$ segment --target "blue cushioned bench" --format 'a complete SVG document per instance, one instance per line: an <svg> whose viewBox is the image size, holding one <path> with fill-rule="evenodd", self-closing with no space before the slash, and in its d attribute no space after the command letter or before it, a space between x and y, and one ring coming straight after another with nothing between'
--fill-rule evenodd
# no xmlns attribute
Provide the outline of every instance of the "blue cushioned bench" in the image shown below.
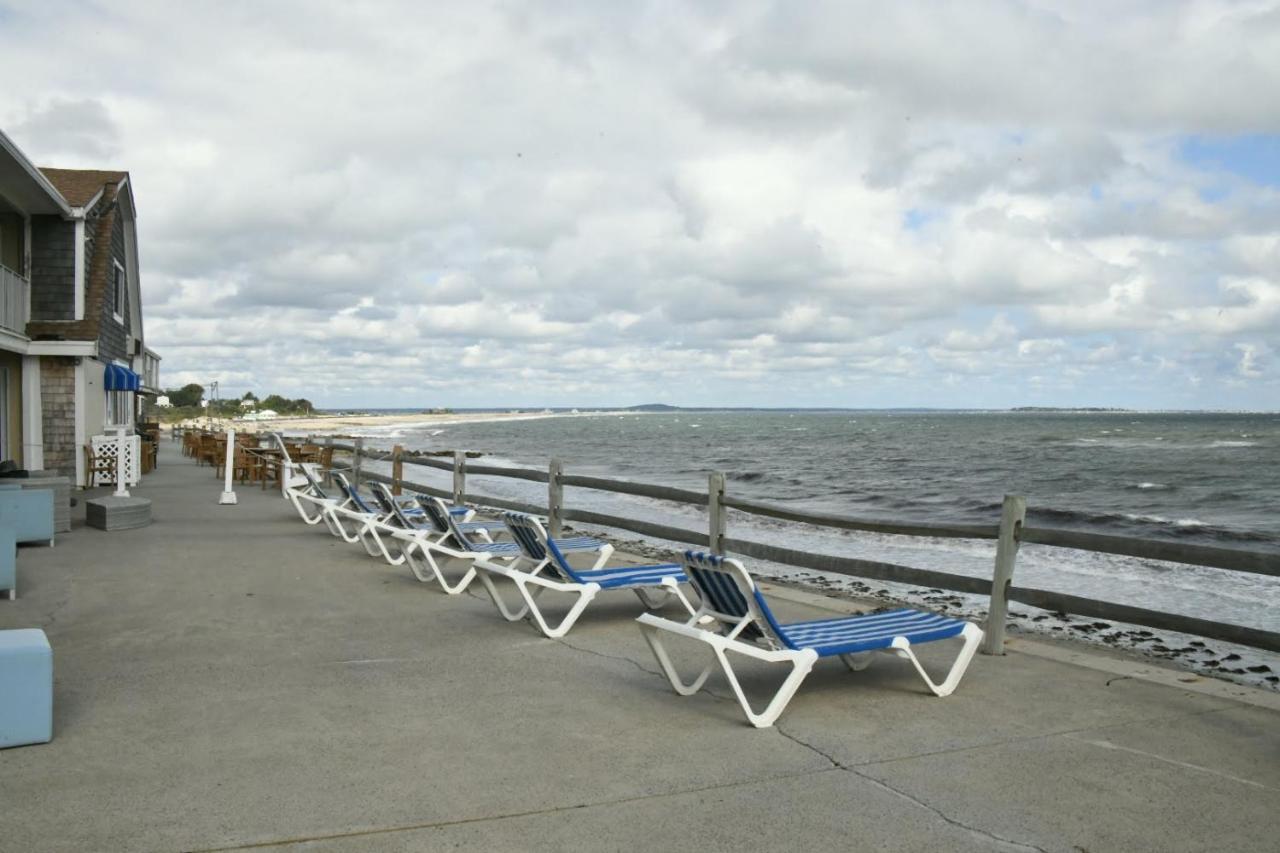
<svg viewBox="0 0 1280 853"><path fill-rule="evenodd" d="M43 542L54 543L54 491L45 489L30 490L9 488L0 490L0 526L12 530L18 543L31 542Z"/></svg>
<svg viewBox="0 0 1280 853"><path fill-rule="evenodd" d="M50 742L52 738L52 698L53 686L52 651L44 632L39 629L0 630L0 748Z"/></svg>
<svg viewBox="0 0 1280 853"><path fill-rule="evenodd" d="M9 528L0 526L0 594L6 594L10 600L16 599L16 540L14 532Z"/></svg>

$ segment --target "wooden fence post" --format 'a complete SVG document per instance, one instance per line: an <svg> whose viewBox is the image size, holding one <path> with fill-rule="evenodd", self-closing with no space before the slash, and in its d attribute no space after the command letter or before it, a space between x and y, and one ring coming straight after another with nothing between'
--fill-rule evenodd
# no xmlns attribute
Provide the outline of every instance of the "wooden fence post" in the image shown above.
<svg viewBox="0 0 1280 853"><path fill-rule="evenodd" d="M460 506L464 504L465 500L465 481L466 475L465 471L466 459L465 452L457 449L454 453L453 482L453 501L455 505Z"/></svg>
<svg viewBox="0 0 1280 853"><path fill-rule="evenodd" d="M563 502L563 486L561 480L563 472L563 461L558 459L551 459L549 466L548 491L548 533L553 538L558 538L562 536L563 520L562 516Z"/></svg>
<svg viewBox="0 0 1280 853"><path fill-rule="evenodd" d="M725 493L725 476L723 472L712 472L708 479L708 495L709 549L714 555L724 555L724 543L726 528L723 500Z"/></svg>
<svg viewBox="0 0 1280 853"><path fill-rule="evenodd" d="M321 458L328 461L323 470L323 476L325 485L330 485L332 481L333 450L332 446L334 442L332 434L325 436L325 450Z"/></svg>
<svg viewBox="0 0 1280 853"><path fill-rule="evenodd" d="M402 492L401 485L403 474L403 447L398 444L393 447L392 454L392 479L391 490L393 495L400 496Z"/></svg>
<svg viewBox="0 0 1280 853"><path fill-rule="evenodd" d="M353 439L354 445L352 464L352 475L353 485L358 488L360 484L363 448L363 440L360 436Z"/></svg>
<svg viewBox="0 0 1280 853"><path fill-rule="evenodd" d="M1004 655L1004 644L1008 605L1007 593L1011 583L1019 546L1019 534L1025 520L1026 502L1024 497L1007 495L1004 499L998 537L991 593L982 651L989 655Z"/></svg>

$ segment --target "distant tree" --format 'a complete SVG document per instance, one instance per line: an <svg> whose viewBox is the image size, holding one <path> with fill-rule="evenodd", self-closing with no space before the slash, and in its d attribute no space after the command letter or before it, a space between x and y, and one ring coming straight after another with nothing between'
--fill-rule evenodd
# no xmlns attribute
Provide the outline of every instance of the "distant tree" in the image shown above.
<svg viewBox="0 0 1280 853"><path fill-rule="evenodd" d="M193 382L179 389L165 391L173 407L190 407L199 406L204 394L204 388L200 385Z"/></svg>
<svg viewBox="0 0 1280 853"><path fill-rule="evenodd" d="M257 402L259 398L251 391L244 394L241 400L247 400Z"/></svg>
<svg viewBox="0 0 1280 853"><path fill-rule="evenodd" d="M269 409L280 413L284 413L290 410L292 401L277 394L272 394L259 401L258 409Z"/></svg>

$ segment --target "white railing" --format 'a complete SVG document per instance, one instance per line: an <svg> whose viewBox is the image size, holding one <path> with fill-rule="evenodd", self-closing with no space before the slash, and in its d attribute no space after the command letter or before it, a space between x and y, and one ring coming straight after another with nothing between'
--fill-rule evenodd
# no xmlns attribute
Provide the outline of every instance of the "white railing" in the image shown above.
<svg viewBox="0 0 1280 853"><path fill-rule="evenodd" d="M30 285L26 278L4 266L0 266L0 327L24 335L29 316L29 303Z"/></svg>

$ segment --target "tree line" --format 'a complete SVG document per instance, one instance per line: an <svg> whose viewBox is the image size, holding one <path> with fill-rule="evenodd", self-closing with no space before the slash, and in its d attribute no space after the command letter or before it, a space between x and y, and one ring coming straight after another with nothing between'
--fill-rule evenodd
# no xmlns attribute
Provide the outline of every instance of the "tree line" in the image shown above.
<svg viewBox="0 0 1280 853"><path fill-rule="evenodd" d="M180 388L164 390L163 394L169 398L170 408L166 409L152 406L154 415L160 416L167 420L179 420L195 416L208 415L216 417L234 417L249 411L273 410L281 415L311 415L315 408L311 401L304 398L290 399L277 394L272 394L260 399L252 392L248 392L241 397L222 400L209 400L206 408L200 405L205 398L205 388L197 383L190 383ZM253 402L252 410L240 404L245 400Z"/></svg>

